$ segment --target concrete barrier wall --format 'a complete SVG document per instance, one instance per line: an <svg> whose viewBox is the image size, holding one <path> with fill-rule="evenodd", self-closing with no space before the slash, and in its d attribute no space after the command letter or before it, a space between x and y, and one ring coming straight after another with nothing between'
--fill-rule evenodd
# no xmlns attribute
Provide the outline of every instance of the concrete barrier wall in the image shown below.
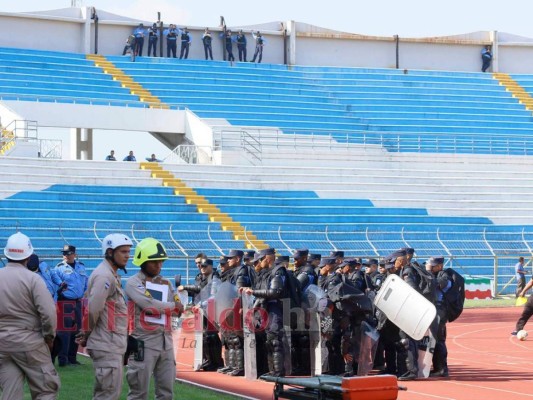
<svg viewBox="0 0 533 400"><path fill-rule="evenodd" d="M479 72L481 65L480 51L484 45L490 44L494 46L494 70L510 73L529 73L533 54L533 39L505 33L491 32L477 32L443 37L413 38L380 37L340 32L299 22L290 21L285 23L277 22L254 26L243 27L248 39L248 60L252 58L255 47L251 32L260 29L266 39L263 63L283 64L287 60L290 65L312 65L381 68L428 69ZM85 53L95 53L95 24L91 7L65 9L39 13L0 13L0 34L3 39L2 46L46 50ZM126 38L141 21L148 27L154 21L142 21L108 13L103 10L96 10L99 19L98 38L98 53L105 55L121 54ZM188 58L203 59L204 53L201 39L205 26L199 27L188 26L193 40ZM221 27L210 27L213 35L213 55L216 60L223 59L223 43L219 36ZM227 27L235 31L241 27Z"/></svg>

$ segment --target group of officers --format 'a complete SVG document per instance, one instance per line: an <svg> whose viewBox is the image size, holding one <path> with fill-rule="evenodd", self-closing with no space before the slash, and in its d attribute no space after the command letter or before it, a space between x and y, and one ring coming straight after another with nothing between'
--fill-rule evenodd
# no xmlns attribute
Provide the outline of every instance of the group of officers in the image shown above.
<svg viewBox="0 0 533 400"><path fill-rule="evenodd" d="M246 329L242 309L233 318L241 318L242 324L232 324L230 329L209 308L208 298L224 303L224 299L217 295L217 288L227 281L236 287L239 294L252 296L253 306L252 330L255 335L254 347L256 356L257 376L267 373L273 376L294 375L309 375L317 371L316 365L312 365L313 340L311 320L318 316L319 335L323 344L321 363L318 373L348 376L356 375L362 348L361 339L363 323L379 332L379 338L371 369L397 376L399 380L413 380L419 377L418 358L420 343L401 330L373 305L373 300L388 275L397 274L410 286L435 305L438 314L431 328L436 341L433 356L433 368L430 377L448 377L446 338L446 305L443 294L453 285L443 270L444 257L432 257L421 265L412 260L415 250L411 248L403 248L390 254L381 261L372 258L364 262L359 258L344 258L344 251L332 251L326 258L305 249L296 250L292 255L294 268L289 268L290 257L276 255L276 249L269 248L257 251L232 250L218 260L220 271L215 270L213 261L200 252L195 260L200 270L193 285L179 286L178 291L186 290L194 299L194 311L203 310L203 362L199 368L235 376L245 375L244 353L249 350L245 343ZM421 267L432 278L431 290L421 293ZM304 311L299 318L295 306ZM289 335L290 346L283 345ZM224 357L220 356L224 347Z"/></svg>
<svg viewBox="0 0 533 400"><path fill-rule="evenodd" d="M157 44L161 34L166 38L166 56L169 57L177 58L177 53L178 43L180 43L180 48L179 59L188 59L190 46L192 42L192 37L187 27L182 29L173 24L164 30L160 29L158 23L154 23L151 27L147 28L147 30L141 22L134 30L132 34L128 36L123 52L124 56L129 50L132 54L132 60L136 56L142 56L145 38L147 36L148 44L148 48L147 55L157 57ZM233 43L237 45L239 61L247 62L247 39L245 34L241 28L237 34L233 34L231 30L225 29L220 35L224 42L224 47L226 51L228 61L236 61L233 52ZM261 33L252 31L251 33L255 44L255 50L252 62L262 63L263 48L266 42ZM210 59L213 60L212 47L213 38L210 29L206 28L202 36L202 41L206 60Z"/></svg>
<svg viewBox="0 0 533 400"><path fill-rule="evenodd" d="M378 350L373 366L402 380L417 379L417 343L372 307L372 299L389 274L397 274L418 291L420 278L412 260L414 249L407 248L396 251L381 261L370 259L364 264L359 258L345 259L343 251L335 251L325 258L301 248L293 253L294 269L289 268L290 257L277 255L274 248L251 251L232 250L218 260L220 271L216 270L212 259L200 253L196 259L199 272L193 285L178 286L176 292L170 282L161 276L163 264L168 258L164 245L155 238L145 238L135 245L133 262L140 270L128 279L124 290L118 270L125 271L133 244L128 236L118 233L109 234L102 241L102 261L86 280L83 272L79 284L69 276L83 270L83 265L68 256L75 256L75 249L67 246L63 250L65 257L54 272L60 280L57 300L71 305L62 304L63 314L57 313L53 292L49 290L39 268L34 268L34 253L30 238L19 232L8 238L4 251L8 263L0 271L0 292L4 298L0 305L0 387L4 399L23 398L23 382L27 381L33 398L56 399L61 384L51 357L58 328L74 335L60 341L84 346L92 359L95 372L93 399L119 399L122 388L123 367L127 365L128 399L147 399L150 380L154 376L157 399L172 399L176 366L171 319L181 316L184 309L178 292L186 290L196 297L195 311L205 310L210 300L220 295L224 284L240 296L253 299L252 328L254 332L258 375L265 373L275 376L311 374L311 314L320 315L319 329L326 351L321 367L321 373L351 376L357 369L361 325L366 322L381 332ZM203 320L203 369L238 376L244 375L245 343L243 325L234 321L242 318L238 300L234 302L233 324L227 325L219 318ZM435 352L433 358L433 376L448 376L446 343L446 311L442 295L451 285L442 272L444 258L434 257L425 262L425 268L433 274L435 281L434 292L425 295L437 308ZM62 361L76 365L74 349L68 346ZM303 310L304 319L291 318L295 307ZM155 296L152 285L168 289ZM77 319L78 309L83 309L82 322ZM286 347L288 329L291 345ZM287 303L290 315L287 319Z"/></svg>

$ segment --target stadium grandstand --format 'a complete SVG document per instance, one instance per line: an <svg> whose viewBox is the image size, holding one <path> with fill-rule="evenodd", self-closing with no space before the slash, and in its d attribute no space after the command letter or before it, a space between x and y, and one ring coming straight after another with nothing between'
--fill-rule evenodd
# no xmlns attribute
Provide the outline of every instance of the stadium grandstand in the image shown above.
<svg viewBox="0 0 533 400"><path fill-rule="evenodd" d="M515 293L514 265L520 255L531 261L533 241L533 77L511 61L518 50L533 60L533 41L496 32L481 32L439 40L404 39L398 51L398 38L375 38L332 31L291 21L244 28L264 31L270 43L262 64L224 61L223 45L214 46L216 61L204 61L201 48L192 49L189 61L158 57L138 57L134 62L120 54L124 38L139 21L83 7L33 15L0 13L1 28L16 31L21 21L28 24L42 23L44 32L68 37L61 49L48 42L36 49L31 36L15 35L0 47L0 163L2 184L0 206L0 239L4 241L17 229L29 235L40 257L52 263L59 260L63 244L73 244L90 271L101 260L100 240L110 232L125 232L136 241L152 236L162 240L172 256L164 271L168 277L180 273L188 279L196 276L195 255L202 251L215 258L231 249L275 247L280 254L290 255L294 249L305 247L318 254L343 249L348 256L381 257L400 247L415 247L418 260L440 254L465 275L492 281L492 295ZM162 163L93 161L93 130L140 131L169 148ZM75 132L68 159L58 143L39 137L41 128L70 128ZM364 46L375 45L375 52L358 60L332 56L327 40L342 43L355 53ZM491 73L480 73L479 49L486 44L499 45L500 62L495 61ZM444 45L451 56L437 70L430 57ZM325 48L318 56L310 57L310 46ZM100 24L98 42L94 14L98 12ZM63 35L84 26L81 35ZM193 35L201 35L203 28L190 28Z"/></svg>

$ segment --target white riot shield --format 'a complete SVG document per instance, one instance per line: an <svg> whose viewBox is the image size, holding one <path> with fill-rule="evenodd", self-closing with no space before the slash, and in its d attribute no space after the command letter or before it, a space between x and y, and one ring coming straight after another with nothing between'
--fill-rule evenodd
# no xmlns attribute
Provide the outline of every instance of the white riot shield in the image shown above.
<svg viewBox="0 0 533 400"><path fill-rule="evenodd" d="M391 321L403 331L415 340L421 340L437 315L435 306L414 289L405 282L397 275L389 275L383 284L374 301L374 305L380 309L387 317Z"/></svg>
<svg viewBox="0 0 533 400"><path fill-rule="evenodd" d="M428 378L430 373L436 341L431 329L428 329L425 336L417 343L418 351L418 378Z"/></svg>

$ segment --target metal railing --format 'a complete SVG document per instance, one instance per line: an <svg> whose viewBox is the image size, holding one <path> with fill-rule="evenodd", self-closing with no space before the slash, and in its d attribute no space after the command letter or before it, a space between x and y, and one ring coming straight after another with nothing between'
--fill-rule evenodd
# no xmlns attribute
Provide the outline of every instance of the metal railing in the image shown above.
<svg viewBox="0 0 533 400"><path fill-rule="evenodd" d="M380 148L392 152L430 152L460 154L479 153L484 154L519 155L533 155L533 136L482 133L476 134L463 134L453 133L431 134L408 132L337 131L325 130L285 129L285 130L255 126L231 127L223 126L213 126L214 140L213 147L222 150L243 147L240 142L243 134L253 137L261 148L271 147L279 149L303 149L330 150L341 149L346 150L354 147L361 148L369 147L373 149Z"/></svg>
<svg viewBox="0 0 533 400"><path fill-rule="evenodd" d="M15 94L7 93L0 93L0 101L31 101L47 103L77 104L88 105L95 105L114 106L140 108L169 108L173 110L185 110L187 106L177 103L162 103L158 106L148 102L142 102L138 100L125 100L100 98L69 96L45 95Z"/></svg>
<svg viewBox="0 0 533 400"><path fill-rule="evenodd" d="M41 158L54 159L62 159L62 140L48 139L39 139L39 152L38 156Z"/></svg>
<svg viewBox="0 0 533 400"><path fill-rule="evenodd" d="M522 230L524 238L521 250L514 246L504 249L495 250L495 242L481 232L479 239L457 244L457 240L447 240L442 237L448 235L460 237L464 233L457 231L410 231L403 229L394 231L365 228L342 231L335 231L326 227L322 230L306 231L290 231L279 226L269 231L253 232L259 237L265 237L265 241L282 253L291 254L295 248L308 247L313 253L328 254L330 251L340 249L346 252L347 257L379 258L400 247L411 246L418 250L415 254L415 259L422 262L431 256L446 256L446 267L452 267L466 277L490 279L494 296L514 295L516 289L515 272L514 267L520 256L524 257L529 265L533 265L533 254L530 250L532 244L524 236L529 235L533 242L533 232ZM31 239L36 243L41 240L53 243L53 247L48 248L36 246L36 251L42 259L58 260L58 249L65 244L76 245L78 254L81 259L95 266L101 258L101 241L109 232L122 232L130 236L135 244L146 237L154 237L162 241L167 249L170 259L165 265L166 271L172 271L171 276L178 271L189 281L197 274L194 256L202 251L215 260L225 251L213 236L213 231L210 227L203 233L206 248L200 248L194 238L180 238L179 224L165 225L156 227L133 223L95 222L86 228L72 227L66 221L55 227L30 227L26 224L0 222L0 239L4 240L14 232L32 230ZM338 239L350 235L350 240ZM311 234L315 235L315 239L309 239ZM522 232L513 232L519 236Z"/></svg>
<svg viewBox="0 0 533 400"><path fill-rule="evenodd" d="M174 164L212 164L212 147L208 146L186 145L179 145L170 152L163 160L164 162Z"/></svg>

